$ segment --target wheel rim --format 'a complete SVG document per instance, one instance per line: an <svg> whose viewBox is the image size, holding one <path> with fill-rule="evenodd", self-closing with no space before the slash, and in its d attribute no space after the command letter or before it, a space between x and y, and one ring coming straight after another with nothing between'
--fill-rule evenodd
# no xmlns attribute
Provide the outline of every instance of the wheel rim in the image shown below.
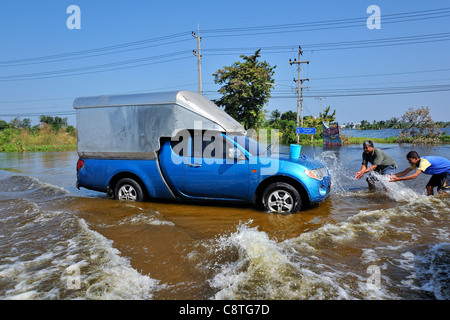
<svg viewBox="0 0 450 320"><path fill-rule="evenodd" d="M137 199L137 192L134 187L128 184L126 184L120 187L118 194L118 199L121 200L127 200L136 201Z"/></svg>
<svg viewBox="0 0 450 320"><path fill-rule="evenodd" d="M279 213L286 212L290 212L294 206L294 200L291 194L288 192L284 190L276 190L270 194L268 198L268 207L271 212L275 212Z"/></svg>

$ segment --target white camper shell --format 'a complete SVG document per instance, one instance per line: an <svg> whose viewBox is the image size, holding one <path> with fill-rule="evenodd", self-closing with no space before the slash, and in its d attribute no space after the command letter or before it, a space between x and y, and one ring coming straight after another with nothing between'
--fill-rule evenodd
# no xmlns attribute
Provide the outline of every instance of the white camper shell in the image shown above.
<svg viewBox="0 0 450 320"><path fill-rule="evenodd" d="M99 96L77 98L74 102L73 106L76 111L78 142L78 155L82 158L117 159L155 159L155 153L160 149L160 137L174 137L181 130L192 130L200 128L204 130L211 130L233 134L246 134L244 127L203 95L189 91Z"/></svg>

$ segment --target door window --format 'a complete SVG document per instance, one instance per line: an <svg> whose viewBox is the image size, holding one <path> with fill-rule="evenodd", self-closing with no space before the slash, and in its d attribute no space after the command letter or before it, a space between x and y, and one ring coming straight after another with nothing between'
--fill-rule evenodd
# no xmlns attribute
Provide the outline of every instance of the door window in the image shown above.
<svg viewBox="0 0 450 320"><path fill-rule="evenodd" d="M193 132L192 139L192 144L191 155L195 158L200 158L206 161L215 160L222 162L225 160L232 160L236 158L235 156L237 148L230 142L219 132L209 133L211 132Z"/></svg>

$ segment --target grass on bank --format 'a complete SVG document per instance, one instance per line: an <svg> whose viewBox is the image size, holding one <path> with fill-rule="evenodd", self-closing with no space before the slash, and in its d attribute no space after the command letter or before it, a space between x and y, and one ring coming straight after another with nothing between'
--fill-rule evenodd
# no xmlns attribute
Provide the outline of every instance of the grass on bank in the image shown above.
<svg viewBox="0 0 450 320"><path fill-rule="evenodd" d="M42 151L75 151L77 147L77 140L76 131L69 131L64 128L55 131L51 126L44 124L37 129L21 128L23 129L11 128L0 130L0 152L19 152ZM376 143L399 143L399 137L380 138L362 137L347 137L341 134L341 140L343 145L361 144L365 141L369 139ZM311 135L300 135L300 140L299 144L304 145L323 146L323 139L318 137L313 139L311 144ZM450 144L450 134L439 137L442 144ZM289 144L281 139L280 143ZM414 141L409 142L414 144Z"/></svg>
<svg viewBox="0 0 450 320"><path fill-rule="evenodd" d="M435 143L436 142L427 142L427 139L423 137L419 137L422 139L414 138L410 138L405 141L401 142L399 137L378 138L348 137L342 136L342 144L361 144L367 140L371 140L378 143L400 143L423 144L450 144L450 135L443 135L439 137L439 142Z"/></svg>
<svg viewBox="0 0 450 320"><path fill-rule="evenodd" d="M69 132L64 128L55 131L51 126L44 124L37 129L21 128L23 129L13 128L7 128L0 131L0 152L16 152L39 151L69 151L76 150L77 142L76 132Z"/></svg>
<svg viewBox="0 0 450 320"><path fill-rule="evenodd" d="M382 138L359 137L350 137L342 136L341 134L341 141L342 145L362 144L365 140L370 140L376 143L398 143L400 138L396 137ZM314 138L311 144L311 138L302 138L301 136L299 143L300 145L304 145L323 146L323 138ZM293 143L297 143L295 140L294 142L290 142Z"/></svg>
<svg viewBox="0 0 450 320"><path fill-rule="evenodd" d="M365 140L370 140L375 143L384 143L388 144L403 143L419 144L423 144L423 139L419 142L414 140L416 138L411 138L407 141L400 142L400 140L398 136L383 138L361 137L348 137L341 134L341 141L342 145L347 145L362 144ZM307 146L308 145L319 146L323 146L323 138L318 138L314 137L311 144L311 135L300 135L300 139L299 144ZM439 144L450 144L450 135L444 135L439 137ZM284 141L281 139L281 144L297 143L297 141L289 142ZM430 144L436 144L435 142Z"/></svg>

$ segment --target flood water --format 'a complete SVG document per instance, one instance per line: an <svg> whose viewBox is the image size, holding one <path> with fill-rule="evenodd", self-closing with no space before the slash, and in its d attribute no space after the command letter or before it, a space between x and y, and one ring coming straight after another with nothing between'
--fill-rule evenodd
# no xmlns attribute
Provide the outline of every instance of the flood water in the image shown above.
<svg viewBox="0 0 450 320"><path fill-rule="evenodd" d="M449 299L450 244L449 229L450 197L425 197L425 186L430 176L422 174L416 180L383 184L375 191L368 191L365 179L354 180L354 173L360 169L362 148L358 145L331 149L303 146L302 152L327 164L333 178L331 196L323 203L306 211L288 215L268 214L247 206L225 206L154 202L134 203L109 200L101 193L75 188L77 152L27 153L0 153L0 299L345 299ZM450 146L416 147L388 144L376 145L392 156L402 170L408 166L404 155L413 148L421 155L437 155L450 158Z"/></svg>

